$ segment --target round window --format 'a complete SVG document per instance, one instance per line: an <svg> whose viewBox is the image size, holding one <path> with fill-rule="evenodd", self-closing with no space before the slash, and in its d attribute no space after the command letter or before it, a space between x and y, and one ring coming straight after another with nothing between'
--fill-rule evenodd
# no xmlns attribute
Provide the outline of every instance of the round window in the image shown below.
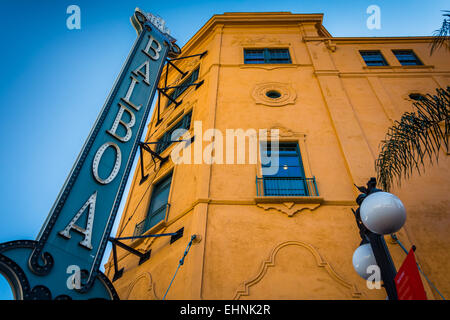
<svg viewBox="0 0 450 320"><path fill-rule="evenodd" d="M277 91L273 90L271 90L266 92L266 96L272 99L276 99L281 97L281 93Z"/></svg>
<svg viewBox="0 0 450 320"><path fill-rule="evenodd" d="M409 98L413 100L420 101L427 99L425 97L425 96L419 93L411 93L413 94L409 94Z"/></svg>

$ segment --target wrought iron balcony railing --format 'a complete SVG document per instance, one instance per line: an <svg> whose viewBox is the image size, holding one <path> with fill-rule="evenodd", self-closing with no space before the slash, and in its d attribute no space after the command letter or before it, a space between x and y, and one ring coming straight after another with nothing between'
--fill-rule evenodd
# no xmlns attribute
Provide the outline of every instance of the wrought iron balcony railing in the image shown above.
<svg viewBox="0 0 450 320"><path fill-rule="evenodd" d="M151 218L147 217L143 220L140 222L136 224L134 231L133 236L139 236L141 235L158 223L163 220L164 220L167 214L167 210L169 209L170 205L169 203L166 204L162 206L154 212L153 211L152 218ZM157 221L152 223L152 220L152 219L156 217L157 217ZM153 225L150 225L151 222ZM158 219L161 218L163 219Z"/></svg>
<svg viewBox="0 0 450 320"><path fill-rule="evenodd" d="M144 220L136 224L134 231L133 236L138 236L142 235L145 231L144 230L146 222L146 219L144 219Z"/></svg>
<svg viewBox="0 0 450 320"><path fill-rule="evenodd" d="M298 196L315 197L319 196L315 179L315 177L311 178L295 177L261 177L263 178L256 177L256 184L257 196Z"/></svg>

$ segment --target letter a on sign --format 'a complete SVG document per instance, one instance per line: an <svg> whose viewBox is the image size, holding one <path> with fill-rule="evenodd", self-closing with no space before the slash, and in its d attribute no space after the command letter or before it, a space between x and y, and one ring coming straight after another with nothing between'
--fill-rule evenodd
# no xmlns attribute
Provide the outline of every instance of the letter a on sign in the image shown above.
<svg viewBox="0 0 450 320"><path fill-rule="evenodd" d="M79 244L89 249L92 249L91 241L92 235L92 231L95 213L95 209L97 194L95 191L89 198L86 202L76 214L63 231L60 231L59 234L69 239L71 238L70 231L73 229L84 235L84 239ZM75 224L80 218L85 211L88 211L86 226L87 227L83 228Z"/></svg>

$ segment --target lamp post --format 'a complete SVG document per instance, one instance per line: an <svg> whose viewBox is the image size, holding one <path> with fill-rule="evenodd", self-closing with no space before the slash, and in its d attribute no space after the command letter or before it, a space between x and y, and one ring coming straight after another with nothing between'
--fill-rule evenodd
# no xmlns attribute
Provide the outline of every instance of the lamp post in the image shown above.
<svg viewBox="0 0 450 320"><path fill-rule="evenodd" d="M393 233L397 231L403 226L406 219L406 214L405 209L400 199L393 195L376 188L376 178L371 178L368 182L367 187L357 187L361 194L357 197L356 201L359 207L353 211L362 241L353 256L353 264L359 275L366 279L368 278L367 267L371 265L375 262L378 265L386 292L389 300L398 300L397 292L394 280L397 272L384 239L384 235Z"/></svg>

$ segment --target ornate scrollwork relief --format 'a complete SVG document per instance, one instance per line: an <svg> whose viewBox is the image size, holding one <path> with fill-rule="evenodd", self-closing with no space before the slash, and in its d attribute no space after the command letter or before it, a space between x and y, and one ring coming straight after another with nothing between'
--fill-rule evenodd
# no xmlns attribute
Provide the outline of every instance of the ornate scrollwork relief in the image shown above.
<svg viewBox="0 0 450 320"><path fill-rule="evenodd" d="M285 202L281 203L257 203L256 205L261 208L262 208L267 211L277 211L285 214L291 217L297 213L298 213L303 210L307 210L312 211L319 207L321 203L302 203L288 202Z"/></svg>
<svg viewBox="0 0 450 320"><path fill-rule="evenodd" d="M362 293L357 289L356 285L349 283L336 273L330 264L322 257L317 249L310 244L300 241L286 241L280 243L273 248L268 258L263 261L256 275L248 280L241 284L240 288L235 293L234 300L238 300L245 296L250 296L250 291L252 287L261 282L267 275L269 268L273 267L277 267L277 262L276 258L280 251L289 247L296 247L306 249L311 254L314 261L314 266L324 271L332 281L331 283L335 283L335 287L344 288L343 292L347 292L346 297L342 298L352 297L353 298L360 298ZM302 264L304 261L294 260L289 264ZM323 280L317 280L323 285ZM299 286L298 290L302 290L302 286ZM323 279L327 278L322 275L321 278ZM291 279L295 281L299 279ZM304 289L308 291L308 288Z"/></svg>
<svg viewBox="0 0 450 320"><path fill-rule="evenodd" d="M244 36L238 35L240 36L234 36L232 41L231 44L234 45L246 46L250 46L254 47L260 45L262 46L267 44L281 46L289 46L291 42L283 41L276 37L270 37L266 35L256 36Z"/></svg>
<svg viewBox="0 0 450 320"><path fill-rule="evenodd" d="M301 133L299 133L295 132L290 129L284 127L280 125L275 125L271 127L270 130L278 130L279 134L279 137L295 137L301 135Z"/></svg>
<svg viewBox="0 0 450 320"><path fill-rule="evenodd" d="M157 296L155 290L155 286L150 273L148 272L144 272L134 279L129 285L122 299L131 300L161 300Z"/></svg>
<svg viewBox="0 0 450 320"><path fill-rule="evenodd" d="M269 133L273 130L278 130L278 137L281 138L287 138L300 139L305 140L307 135L304 132L294 131L279 124L275 123L274 124L273 126L269 128L268 133L268 138L272 138L271 137Z"/></svg>
<svg viewBox="0 0 450 320"><path fill-rule="evenodd" d="M279 107L295 103L296 98L296 94L293 88L287 83L270 82L268 83L257 84L254 88L252 92L252 96L256 103L272 107ZM273 95L270 94L273 93Z"/></svg>

